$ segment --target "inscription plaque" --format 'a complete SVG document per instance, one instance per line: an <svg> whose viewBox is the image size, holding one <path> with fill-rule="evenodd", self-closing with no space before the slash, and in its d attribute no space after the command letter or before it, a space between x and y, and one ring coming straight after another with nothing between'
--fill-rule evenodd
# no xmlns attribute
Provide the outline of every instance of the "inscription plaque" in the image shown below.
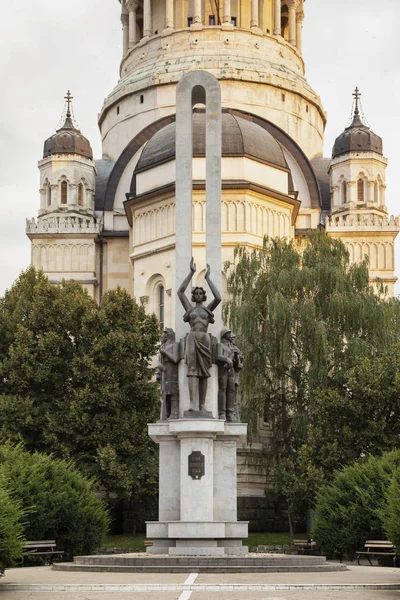
<svg viewBox="0 0 400 600"><path fill-rule="evenodd" d="M188 457L188 475L197 480L204 476L205 472L205 458L203 454L199 451L193 451Z"/></svg>

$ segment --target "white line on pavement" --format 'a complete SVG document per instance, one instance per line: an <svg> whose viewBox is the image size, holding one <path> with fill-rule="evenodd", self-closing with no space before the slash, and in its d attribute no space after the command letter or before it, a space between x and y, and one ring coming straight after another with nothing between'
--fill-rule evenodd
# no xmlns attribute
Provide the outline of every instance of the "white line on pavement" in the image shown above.
<svg viewBox="0 0 400 600"><path fill-rule="evenodd" d="M193 572L195 573L190 573L190 575L189 575L184 583L184 585L189 585L193 584L196 580L198 576L199 573L197 573Z"/></svg>
<svg viewBox="0 0 400 600"><path fill-rule="evenodd" d="M180 595L179 600L189 600L192 594L192 591L185 591Z"/></svg>

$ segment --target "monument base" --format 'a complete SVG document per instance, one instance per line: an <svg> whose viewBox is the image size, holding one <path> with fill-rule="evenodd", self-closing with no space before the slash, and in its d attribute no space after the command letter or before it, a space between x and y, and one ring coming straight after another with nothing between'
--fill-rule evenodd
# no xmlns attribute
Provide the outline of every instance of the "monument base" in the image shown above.
<svg viewBox="0 0 400 600"><path fill-rule="evenodd" d="M246 538L248 534L248 522L180 522L147 522L147 537L153 540L153 546L148 547L147 552L151 554L164 554L194 556L206 556L231 554L232 555L245 555L248 551L247 546L242 546L242 538Z"/></svg>
<svg viewBox="0 0 400 600"><path fill-rule="evenodd" d="M153 546L148 548L148 553L190 556L203 556L242 555L247 554L247 547L243 547L241 540L248 537L248 522L237 522L237 443L246 437L248 425L240 423L232 423L217 419L198 418L172 420L149 425L149 434L153 440L159 444L160 466L159 511L159 522L147 522L147 538L153 540Z"/></svg>

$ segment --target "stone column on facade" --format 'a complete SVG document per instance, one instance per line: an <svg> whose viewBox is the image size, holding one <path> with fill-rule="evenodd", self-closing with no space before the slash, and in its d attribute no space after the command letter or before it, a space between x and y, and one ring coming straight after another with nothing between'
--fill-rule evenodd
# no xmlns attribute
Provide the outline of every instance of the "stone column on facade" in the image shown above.
<svg viewBox="0 0 400 600"><path fill-rule="evenodd" d="M60 193L60 189L59 184L51 184L50 189L50 193L51 203L52 207L54 205L56 206L61 203Z"/></svg>
<svg viewBox="0 0 400 600"><path fill-rule="evenodd" d="M348 202L357 202L357 183L354 181L350 181L349 183L348 181L347 196Z"/></svg>
<svg viewBox="0 0 400 600"><path fill-rule="evenodd" d="M151 25L152 16L151 11L151 0L144 0L143 9L143 37L147 37L151 36L152 32Z"/></svg>
<svg viewBox="0 0 400 600"><path fill-rule="evenodd" d="M367 196L366 201L369 202L374 202L375 198L375 183L372 181L367 181Z"/></svg>
<svg viewBox="0 0 400 600"><path fill-rule="evenodd" d="M305 12L301 11L296 13L296 45L299 52L302 53L302 33L303 27L304 13Z"/></svg>
<svg viewBox="0 0 400 600"><path fill-rule="evenodd" d="M253 28L259 28L259 0L251 0L251 12L250 27Z"/></svg>
<svg viewBox="0 0 400 600"><path fill-rule="evenodd" d="M382 184L379 189L379 202L380 206L385 207L386 205L386 185Z"/></svg>
<svg viewBox="0 0 400 600"><path fill-rule="evenodd" d="M165 30L169 30L174 29L174 0L165 0L165 15L166 13L165 22Z"/></svg>
<svg viewBox="0 0 400 600"><path fill-rule="evenodd" d="M274 29L273 31L274 35L281 35L281 0L274 0Z"/></svg>
<svg viewBox="0 0 400 600"><path fill-rule="evenodd" d="M129 12L129 47L133 46L137 43L136 30L136 23L137 1L135 0L129 0L127 3L127 8Z"/></svg>
<svg viewBox="0 0 400 600"><path fill-rule="evenodd" d="M223 20L223 25L230 25L231 23L231 0L224 0L223 5L223 15L222 22Z"/></svg>
<svg viewBox="0 0 400 600"><path fill-rule="evenodd" d="M297 4L296 0L288 0L287 4L289 13L289 43L294 46L296 45L296 10Z"/></svg>
<svg viewBox="0 0 400 600"><path fill-rule="evenodd" d="M339 206L341 202L340 193L340 186L338 185L336 185L332 187L332 207L335 208Z"/></svg>
<svg viewBox="0 0 400 600"><path fill-rule="evenodd" d="M68 201L68 205L77 205L78 203L78 185L76 184L70 184L69 188L70 188L69 192Z"/></svg>
<svg viewBox="0 0 400 600"><path fill-rule="evenodd" d="M42 188L39 190L40 194L40 208L41 210L45 210L46 208L46 198L47 186L43 188Z"/></svg>
<svg viewBox="0 0 400 600"><path fill-rule="evenodd" d="M202 1L200 0L194 0L193 7L194 5L193 23L191 24L196 25L202 25Z"/></svg>
<svg viewBox="0 0 400 600"><path fill-rule="evenodd" d="M129 49L129 14L127 13L122 13L121 16L121 20L123 31L123 56L125 56Z"/></svg>

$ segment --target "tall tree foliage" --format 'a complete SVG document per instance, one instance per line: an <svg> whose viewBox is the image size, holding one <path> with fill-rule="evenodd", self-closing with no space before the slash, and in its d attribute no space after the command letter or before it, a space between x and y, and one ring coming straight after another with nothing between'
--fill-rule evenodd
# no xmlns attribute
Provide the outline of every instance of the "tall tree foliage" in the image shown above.
<svg viewBox="0 0 400 600"><path fill-rule="evenodd" d="M158 407L156 386L152 381L151 358L154 354L159 336L159 327L155 317L147 315L125 291L119 289L106 293L99 307L79 285L73 282L64 282L58 286L50 285L43 274L30 267L17 281L0 302L0 441L23 442L28 450L50 452L61 458L72 458L85 474L97 477L106 491L139 503L146 495L155 493L157 474L157 459L154 445L147 435L147 423L157 417Z"/></svg>
<svg viewBox="0 0 400 600"><path fill-rule="evenodd" d="M349 265L349 256L343 243L320 232L312 232L303 244L281 240L265 240L263 248L248 253L243 247L236 250L234 263L227 265L229 274L228 281L231 297L224 307L225 318L239 337L246 358L241 378L243 412L255 432L260 415L268 418L270 433L266 462L279 489L287 498L290 510L296 512L312 504L316 487L324 476L324 465L317 465L308 446L309 428L316 406L315 397L317 390L329 388L334 380L336 386L343 386L349 369L362 357L372 357L396 339L397 320L393 302L382 300L369 284L368 266L365 261L354 265Z"/></svg>

